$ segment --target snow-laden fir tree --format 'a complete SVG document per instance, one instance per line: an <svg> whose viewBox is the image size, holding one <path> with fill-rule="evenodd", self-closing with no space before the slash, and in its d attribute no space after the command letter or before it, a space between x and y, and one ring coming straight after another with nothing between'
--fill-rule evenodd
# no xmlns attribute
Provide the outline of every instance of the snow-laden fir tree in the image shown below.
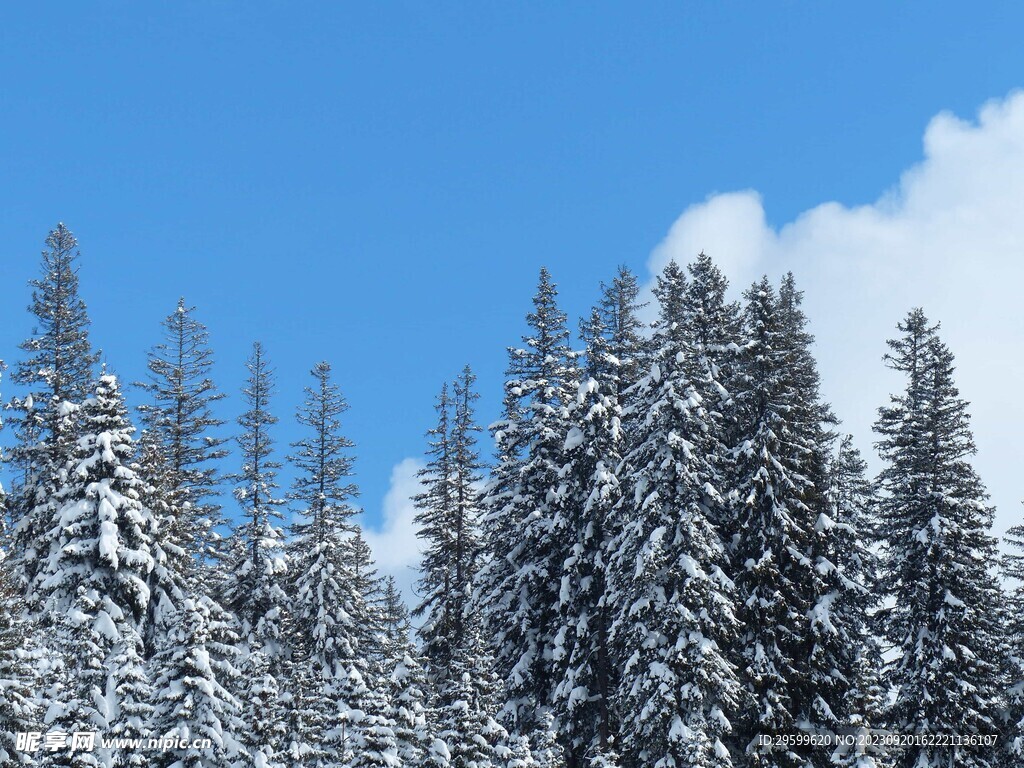
<svg viewBox="0 0 1024 768"><path fill-rule="evenodd" d="M345 699L352 703L349 712L348 730L344 761L353 768L400 768L401 764L398 755L398 744L388 710L388 703L382 691L366 681L354 666L349 672L344 691Z"/></svg>
<svg viewBox="0 0 1024 768"><path fill-rule="evenodd" d="M385 594L390 628L388 653L391 657L386 665L388 673L386 693L389 706L388 716L395 736L398 756L401 766L421 766L433 768L447 768L451 754L438 737L437 714L430 697L431 691L423 664L409 633L408 612L398 597L393 578L388 577Z"/></svg>
<svg viewBox="0 0 1024 768"><path fill-rule="evenodd" d="M992 571L996 558L996 543L991 534L993 510L987 503L987 491L968 461L975 451L966 404L955 387L953 356L921 309L913 309L898 327L902 336L889 342L888 366L906 377L906 389L881 409L875 427L881 438L876 445L886 465L881 473L880 528L884 536L883 584L893 604L885 614L886 635L895 656L887 679L897 692L889 717L891 729L911 734L997 734L997 715L1003 691L1002 641L998 624L1002 596ZM991 748L919 746L906 749L899 757L897 765L919 768L950 765L985 768L999 764L1000 754Z"/></svg>
<svg viewBox="0 0 1024 768"><path fill-rule="evenodd" d="M510 348L504 418L492 427L497 446L498 463L486 493L484 531L488 557L481 570L478 591L487 622L487 634L493 640L498 674L507 681L503 717L510 730L521 735L531 735L549 701L554 683L551 659L559 595L559 579L565 555L553 530L554 514L550 501L563 483L561 475L569 405L575 400L578 384L576 356L569 346L565 315L558 307L556 290L547 271L542 269L533 311L526 317L529 328L522 348Z"/></svg>
<svg viewBox="0 0 1024 768"><path fill-rule="evenodd" d="M716 439L727 445L736 431L735 414L731 405L731 379L735 374L739 341L741 334L740 307L738 303L727 301L728 280L708 256L702 252L687 268L688 278L681 299L681 325L693 348L693 352L700 365L695 369L694 384L703 399L704 407L714 416L712 424L716 431Z"/></svg>
<svg viewBox="0 0 1024 768"><path fill-rule="evenodd" d="M644 334L644 324L640 317L640 311L647 305L639 301L640 287L636 277L628 268L621 266L610 284L601 286L601 299L598 309L602 334L605 339L604 351L609 364L605 373L607 394L621 400L620 394L637 382L644 372L644 360L647 343Z"/></svg>
<svg viewBox="0 0 1024 768"><path fill-rule="evenodd" d="M349 538L347 552L353 589L359 596L356 630L356 642L359 652L360 673L365 684L374 691L380 692L385 684L388 655L388 624L384 601L385 582L378 572L370 546L363 535L361 528L356 527Z"/></svg>
<svg viewBox="0 0 1024 768"><path fill-rule="evenodd" d="M516 746L521 757L529 758L531 754L529 736L511 736L495 717L503 692L501 682L494 670L494 661L489 648L482 636L482 627L478 615L467 607L462 638L453 655L451 676L436 688L438 734L448 750L451 768L498 768L508 762Z"/></svg>
<svg viewBox="0 0 1024 768"><path fill-rule="evenodd" d="M730 495L733 509L725 527L731 541L731 574L737 588L737 609L742 628L735 655L745 699L736 719L736 751L756 766L823 766L831 763L831 750L823 746L770 748L758 742L760 735L831 731L846 724L849 681L836 671L850 668L846 654L857 647L855 629L830 608L858 586L844 577L834 559L841 530L830 521L827 465L833 439L830 426L834 419L818 392L818 374L810 349L813 339L800 306L801 296L788 275L777 293L766 277L746 292L745 333L733 394L738 422Z"/></svg>
<svg viewBox="0 0 1024 768"><path fill-rule="evenodd" d="M42 623L53 630L52 645L65 659L67 700L58 722L73 725L91 722L102 732L134 734L144 728L142 719L148 711L148 684L140 640L141 629L148 612L149 591L147 583L154 562L150 547L155 521L140 499L143 484L130 468L134 450L133 431L116 377L103 374L96 385L94 394L82 403L79 413L81 434L65 467L65 482L55 495L57 512L41 540L39 550L46 553L32 589L42 598Z"/></svg>
<svg viewBox="0 0 1024 768"><path fill-rule="evenodd" d="M563 484L555 498L555 532L566 554L559 573L558 624L552 652L556 681L553 693L553 704L569 767L585 766L594 755L609 753L617 728L612 698L618 683L618 671L609 638L613 612L607 582L621 495L618 470L624 446L618 388L622 377L620 357L610 351L615 340L598 307L581 329L586 345L586 363L576 399L569 407L569 427L564 446Z"/></svg>
<svg viewBox="0 0 1024 768"><path fill-rule="evenodd" d="M93 589L80 585L70 607L57 618L52 630L63 652L59 678L48 691L49 706L44 717L45 730L69 734L80 732L106 733L111 724L112 702L109 696L110 676L105 664L111 644L111 622ZM113 764L111 750L100 748L98 743L94 751L80 751L60 750L48 756L48 765L63 768L96 768Z"/></svg>
<svg viewBox="0 0 1024 768"><path fill-rule="evenodd" d="M31 765L32 754L16 749L16 734L20 732L41 731L42 703L37 697L40 682L37 665L39 630L23 617L19 590L16 586L5 551L0 548L0 765Z"/></svg>
<svg viewBox="0 0 1024 768"><path fill-rule="evenodd" d="M209 375L214 361L207 330L194 316L195 309L179 299L176 309L163 320L163 339L147 355L148 380L138 385L150 395L151 402L140 407L144 428L158 438L166 465L163 491L169 506L162 526L174 528L174 536L196 561L219 548L216 526L221 522L220 507L214 498L220 482L215 462L227 456L226 439L215 434L224 421L215 417L212 407L226 395L219 392Z"/></svg>
<svg viewBox="0 0 1024 768"><path fill-rule="evenodd" d="M623 667L617 702L622 716L618 749L625 764L645 768L726 768L733 764L725 743L738 692L735 670L725 655L737 632L730 582L724 572L725 550L712 521L723 501L718 489L721 479L709 457L722 451L694 381L703 365L678 318L685 287L683 271L671 262L658 280L655 291L661 309L653 340L649 374L636 386L631 406L637 413L633 446L620 470L629 480L622 506L623 526L614 545L615 558L611 586L618 612L612 629Z"/></svg>
<svg viewBox="0 0 1024 768"><path fill-rule="evenodd" d="M1018 524L1009 529L1004 539L1007 549L1002 558L1002 573L1012 586L1006 597L1003 623L1006 642L1006 661L1008 682L1006 700L1006 720L1007 752L1018 760L1024 759L1024 524Z"/></svg>
<svg viewBox="0 0 1024 768"><path fill-rule="evenodd" d="M278 420L269 410L273 386L273 374L262 345L257 341L247 362L249 377L242 393L248 410L237 420L242 431L237 440L243 467L236 477L237 485L235 492L244 521L232 534L238 544L230 565L225 587L227 603L236 614L241 626L242 639L250 648L264 650L272 659L286 656L282 635L288 600L283 587L287 566L282 533L276 523L281 519L284 500L278 496L277 471L281 465L273 456L273 442L270 432Z"/></svg>
<svg viewBox="0 0 1024 768"><path fill-rule="evenodd" d="M152 734L153 691L148 669L143 659L144 651L142 638L138 631L128 622L122 622L118 627L118 637L104 665L111 671L109 684L113 686L114 698L114 708L110 715L109 738L127 740L138 740L145 743ZM129 766L133 768L143 768L149 765L148 756L140 749L123 748L113 750L113 766Z"/></svg>
<svg viewBox="0 0 1024 768"><path fill-rule="evenodd" d="M280 463L274 459L271 430L278 420L269 410L273 386L273 375L261 343L256 342L246 365L250 375L242 393L248 409L237 419L242 431L238 438L242 467L235 492L244 522L235 529L224 590L226 604L236 616L240 626L240 667L242 687L239 693L243 706L243 718L249 725L249 745L254 761L274 765L284 747L283 738L286 716L281 698L281 683L275 675L284 671L277 663L286 660L288 655L286 628L289 618L288 596L285 590L287 564L282 532L277 525L284 502L278 495L277 474Z"/></svg>
<svg viewBox="0 0 1024 768"><path fill-rule="evenodd" d="M422 642L429 676L433 683L439 685L450 677L454 648L460 644L463 631L462 623L471 594L481 549L479 526L480 507L479 488L482 466L475 438L480 429L475 423L474 412L477 395L473 388L475 377L467 365L454 386L454 398L449 398L447 384L443 387L438 400L438 425L427 434L431 440L428 463L420 475L426 489L414 499L419 509L416 520L419 527L417 534L426 544L417 589L422 598L414 613L424 619L417 632Z"/></svg>
<svg viewBox="0 0 1024 768"><path fill-rule="evenodd" d="M411 623L408 609L405 605L394 576L388 575L383 578L380 605L383 631L382 642L383 674L388 677L395 665L401 661L406 654L411 640Z"/></svg>
<svg viewBox="0 0 1024 768"><path fill-rule="evenodd" d="M844 578L852 582L856 588L845 590L830 608L842 624L849 626L854 645L842 656L851 666L836 671L849 681L846 731L863 736L881 726L886 694L882 677L883 661L881 642L876 633L875 618L879 607L877 555L872 546L877 537L875 510L878 488L867 478L867 464L853 444L853 436L847 435L842 438L829 466L831 514L828 522L821 518L822 523L834 526L834 560ZM874 768L887 764L876 749L868 749L866 743L842 749L833 758L838 764L863 768Z"/></svg>
<svg viewBox="0 0 1024 768"><path fill-rule="evenodd" d="M355 510L350 501L358 492L352 481L351 441L342 434L341 417L348 408L338 386L332 381L330 364L321 361L312 369L313 385L305 389L305 400L298 412L298 421L306 433L294 444L290 459L297 471L290 497L299 518L292 526L288 549L292 566L289 586L293 619L293 644L301 647L306 660L295 659L295 669L309 668L308 683L313 686L312 698L306 701L307 736L304 740L311 752L308 765L329 766L340 760L339 746L342 740L342 718L352 703L342 697L351 668L366 672L365 651L360 645L361 627L367 613L362 594L357 588L351 553ZM319 731L312 730L315 723L320 723Z"/></svg>
<svg viewBox="0 0 1024 768"><path fill-rule="evenodd" d="M41 276L29 282L33 292L29 311L34 315L36 323L31 336L20 345L26 356L19 361L11 378L29 391L12 402L17 443L8 457L16 475L9 504L9 513L15 524L13 554L16 564L16 572L24 588L34 579L39 567L37 540L53 515L54 495L62 483L61 476L69 450L77 436L77 424L71 404L81 403L90 394L94 367L98 357L92 350L88 334L90 322L80 295L76 261L79 255L76 238L62 223L47 235L42 255ZM35 608L35 596L28 593L30 608Z"/></svg>
<svg viewBox="0 0 1024 768"><path fill-rule="evenodd" d="M238 674L229 663L217 660L224 658L225 652L216 639L216 620L210 614L208 604L187 597L174 611L168 622L170 630L161 640L162 644L153 660L154 709L150 729L155 737L186 744L180 747L160 751L153 756L153 764L159 768L233 768L246 758L240 742L249 729L241 718L241 705L223 684ZM211 739L212 750L191 746L195 739Z"/></svg>

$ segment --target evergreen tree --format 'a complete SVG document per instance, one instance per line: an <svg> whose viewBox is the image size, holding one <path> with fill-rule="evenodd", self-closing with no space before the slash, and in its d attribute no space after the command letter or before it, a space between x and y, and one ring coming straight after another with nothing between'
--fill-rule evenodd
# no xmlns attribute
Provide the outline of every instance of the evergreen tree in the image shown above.
<svg viewBox="0 0 1024 768"><path fill-rule="evenodd" d="M878 536L875 514L877 491L875 484L867 479L867 465L854 445L852 436L846 435L842 439L829 469L832 512L831 518L820 518L823 525L836 527L833 558L843 578L852 582L855 588L846 590L832 606L832 610L839 618L839 623L850 627L854 646L841 657L849 661L849 668L836 670L849 682L847 724L849 731L862 736L881 726L886 694L882 677L883 655L880 639L876 636L874 618L879 608L877 556L871 547ZM879 763L875 750L857 744L855 748L841 750L836 756L841 764L861 768L875 768Z"/></svg>
<svg viewBox="0 0 1024 768"><path fill-rule="evenodd" d="M420 475L427 489L414 499L420 511L417 515L418 535L427 544L420 568L419 592L423 597L414 614L425 618L419 631L431 680L438 684L451 677L454 648L461 642L463 618L470 598L481 546L479 530L480 499L478 489L482 468L476 443L476 434L480 431L474 420L474 404L478 397L473 388L475 377L467 365L454 385L454 402L449 399L447 385L443 387L438 400L438 425L427 434L432 439L429 450L430 460Z"/></svg>
<svg viewBox="0 0 1024 768"><path fill-rule="evenodd" d="M892 729L909 734L962 733L995 734L1003 684L999 620L1000 590L991 571L996 555L996 543L990 532L994 510L986 504L987 493L968 460L975 451L967 409L953 381L953 357L921 310L915 308L898 327L902 336L889 342L888 366L906 376L906 390L881 409L875 427L881 438L877 446L886 464L879 478L884 493L880 502L881 528L884 533L883 585L895 602L885 615L886 634L896 656L888 677L897 694L889 718ZM947 765L988 767L998 764L997 754L990 748L920 746L906 749L897 765L921 767Z"/></svg>
<svg viewBox="0 0 1024 768"><path fill-rule="evenodd" d="M287 609L287 597L282 586L287 568L281 531L274 523L281 518L282 499L278 498L276 476L281 464L273 459L273 442L269 432L278 419L268 411L273 388L273 375L261 344L256 342L247 364L249 379L242 393L249 409L237 420L242 429L238 443L243 463L235 493L245 519L234 535L239 544L232 560L226 586L227 603L234 610L241 624L242 639L252 650L264 650L271 659L284 657L282 627Z"/></svg>
<svg viewBox="0 0 1024 768"><path fill-rule="evenodd" d="M64 652L61 678L51 693L59 694L51 697L52 703L45 716L45 723L48 731L70 734L78 732L91 732L106 733L111 721L111 703L106 694L108 687L108 671L104 665L112 635L109 616L101 605L95 590L79 585L71 607L59 616L54 627L58 643ZM71 768L95 768L112 764L110 750L101 748L97 743L95 751L71 752L65 749L49 756L49 765Z"/></svg>
<svg viewBox="0 0 1024 768"><path fill-rule="evenodd" d="M516 751L529 758L530 752L529 738L525 735L511 737L495 717L502 693L500 681L494 670L494 662L486 643L482 640L480 623L475 615L468 611L464 620L465 632L453 658L451 675L436 692L439 736L447 747L451 768L497 768Z"/></svg>
<svg viewBox="0 0 1024 768"><path fill-rule="evenodd" d="M161 751L155 755L154 764L160 768L233 768L241 755L240 738L248 730L240 718L241 705L222 683L238 674L230 664L216 659L224 657L224 648L218 648L215 625L207 604L187 597L176 610L168 625L171 629L153 661L155 701L151 730L156 737L186 745ZM191 747L195 739L211 739L212 750Z"/></svg>
<svg viewBox="0 0 1024 768"><path fill-rule="evenodd" d="M636 276L625 266L619 268L616 276L609 285L602 285L602 294L598 312L598 325L592 329L596 332L598 327L605 343L599 348L592 339L585 335L589 332L584 328L584 342L596 351L604 353L605 370L602 379L607 381L606 394L622 403L620 395L642 378L645 359L646 344L643 333L644 325L638 314L646 305L638 301L640 289ZM593 368L595 361L588 364Z"/></svg>
<svg viewBox="0 0 1024 768"><path fill-rule="evenodd" d="M841 529L829 524L828 459L834 438L829 427L835 421L819 394L817 370L810 349L813 340L800 306L801 296L788 275L777 293L766 278L746 292L745 333L734 394L738 424L731 484L732 513L726 525L731 538L731 573L737 588L738 616L743 627L736 656L746 700L738 716L736 747L756 766L823 766L831 763L831 750L821 746L771 748L758 742L761 734L834 731L848 721L849 681L836 671L849 669L848 653L856 647L855 627L843 622L832 606L860 588L842 574L835 560Z"/></svg>
<svg viewBox="0 0 1024 768"><path fill-rule="evenodd" d="M561 566L557 629L552 652L556 683L552 699L569 766L585 766L589 755L608 750L618 726L611 701L619 680L610 641L610 628L613 615L606 575L613 555L612 539L619 527L616 520L621 494L618 472L624 441L619 403L620 359L610 351L612 343L600 309L595 308L588 323L583 324L582 335L587 344L584 378L575 401L569 405L569 431L564 442L565 462L562 472L565 482L556 498L555 530L567 555Z"/></svg>
<svg viewBox="0 0 1024 768"><path fill-rule="evenodd" d="M1004 542L1008 545L1002 561L1002 574L1013 586L1006 598L1006 606L1003 619L1007 644L1006 657L1008 683L1006 700L1007 750L1016 759L1024 759L1024 525L1019 524L1008 529Z"/></svg>
<svg viewBox="0 0 1024 768"><path fill-rule="evenodd" d="M135 629L139 628L148 609L148 575L153 566L149 537L154 525L151 513L139 502L143 484L129 467L134 453L133 431L116 376L102 375L96 386L94 395L83 403L80 413L82 436L75 446L64 472L65 484L55 494L57 511L41 538L40 551L45 554L35 588L45 599L45 606L51 617L65 613L78 598L80 586L92 591L98 604L108 599Z"/></svg>
<svg viewBox="0 0 1024 768"><path fill-rule="evenodd" d="M711 259L702 252L687 268L689 277L682 297L680 322L686 335L693 347L694 360L700 364L694 370L694 385L702 397L704 406L714 417L711 424L716 431L715 438L727 446L736 435L737 427L731 391L737 368L741 328L740 307L738 303L725 300L729 282ZM720 471L726 471L721 462Z"/></svg>
<svg viewBox="0 0 1024 768"><path fill-rule="evenodd" d="M214 462L227 456L226 439L213 434L224 422L213 415L212 405L224 398L210 377L213 359L206 327L192 316L195 309L179 299L176 309L163 320L164 338L147 354L148 381L139 385L151 396L153 402L139 407L145 429L158 439L165 462L163 491L170 504L163 526L174 528L175 539L194 557L206 556L219 548L216 526L221 522L220 506L213 500L220 483Z"/></svg>
<svg viewBox="0 0 1024 768"><path fill-rule="evenodd" d="M574 400L578 385L575 353L569 348L565 314L557 308L555 288L547 271L542 269L533 311L526 317L530 330L521 349L510 349L504 418L493 427L499 461L485 497L485 538L490 556L482 568L478 590L495 650L498 674L506 680L504 716L513 731L521 735L533 732L539 712L549 703L554 683L550 660L559 594L559 576L565 555L554 535L551 496L560 488L568 405Z"/></svg>
<svg viewBox="0 0 1024 768"><path fill-rule="evenodd" d="M54 497L63 480L61 474L72 445L78 435L73 404L81 403L90 394L93 370L98 357L92 350L88 335L89 321L84 303L79 295L76 262L79 255L76 238L62 223L48 234L42 255L41 276L29 283L33 290L30 310L37 322L30 337L19 346L27 354L18 364L12 379L29 390L27 395L12 402L18 442L8 458L18 474L10 504L10 516L15 521L13 553L17 564L16 573L24 588L34 581L45 553L39 553L36 543L56 511ZM27 594L30 604L36 608L35 595Z"/></svg>
<svg viewBox="0 0 1024 768"><path fill-rule="evenodd" d="M411 625L409 614L393 576L387 575L383 580L383 590L381 594L381 610L383 625L383 640L382 649L384 674L390 675L395 666L402 661L410 648L411 636Z"/></svg>
<svg viewBox="0 0 1024 768"><path fill-rule="evenodd" d="M306 433L293 447L292 464L298 469L291 496L299 517L292 527L288 549L293 575L289 584L293 614L293 645L301 649L306 662L296 659L294 667L311 687L308 699L298 685L292 687L303 709L308 737L303 740L309 750L308 765L325 767L341 760L343 718L352 703L343 698L351 667L365 671L364 650L360 645L361 625L367 612L361 592L357 588L351 553L352 541L356 528L351 500L357 493L352 477L351 442L341 433L341 417L348 407L337 385L331 381L331 367L324 361L313 368L314 385L306 389L306 399L297 416Z"/></svg>
<svg viewBox="0 0 1024 768"><path fill-rule="evenodd" d="M20 594L14 582L5 553L0 548L0 763L7 765L30 765L33 757L24 751L16 749L15 737L18 732L38 731L42 713L35 693L40 683L35 656L38 629L21 616Z"/></svg>
<svg viewBox="0 0 1024 768"><path fill-rule="evenodd" d="M712 521L723 501L717 488L722 481L709 457L721 451L710 425L712 420L693 382L700 365L685 328L674 319L687 287L682 271L672 262L660 277L655 291L661 311L653 341L650 373L637 385L632 404L638 415L634 447L623 462L630 489L623 501L625 521L614 547L616 554L613 590L618 611L613 631L623 664L618 703L623 714L620 748L629 765L663 768L731 766L730 754L723 744L730 727L727 714L736 704L738 689L735 670L725 656L737 630L729 579L724 574L725 550Z"/></svg>
<svg viewBox="0 0 1024 768"><path fill-rule="evenodd" d="M122 622L118 629L118 638L105 664L111 672L110 679L115 696L116 706L110 714L109 737L116 739L135 740L145 743L151 735L150 727L153 709L153 692L147 668L143 660L143 645L141 635L128 623ZM142 750L126 748L113 751L113 765L140 768L148 765L148 759Z"/></svg>

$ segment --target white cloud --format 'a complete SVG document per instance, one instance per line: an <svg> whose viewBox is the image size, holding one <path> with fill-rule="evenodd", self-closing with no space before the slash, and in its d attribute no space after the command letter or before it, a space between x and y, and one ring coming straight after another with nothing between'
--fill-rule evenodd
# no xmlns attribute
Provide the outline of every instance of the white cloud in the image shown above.
<svg viewBox="0 0 1024 768"><path fill-rule="evenodd" d="M924 159L901 175L897 184L872 204L851 208L831 201L816 206L778 229L768 226L759 194L749 191L717 195L683 213L651 256L649 266L654 275L672 258L685 264L702 249L721 265L739 291L764 272L775 278L792 269L805 293L805 307L817 338L824 393L866 454L873 456L871 427L876 410L901 383L881 362L886 340L911 307L922 306L933 321L942 321L941 334L958 359L957 380L963 396L970 400L978 454L975 464L998 507L996 529L999 533L1021 519L1024 482L1020 478L1021 448L1018 434L1024 427L1024 309L1019 294L1024 284L1024 92L986 104L972 122L942 112L931 121L924 134Z"/></svg>
<svg viewBox="0 0 1024 768"><path fill-rule="evenodd" d="M363 528L364 536L371 547L380 572L394 577L408 605L413 607L419 602L413 591L413 585L417 577L416 569L421 555L420 542L416 535L417 527L414 522L416 510L411 498L421 491L421 484L416 475L423 467L423 462L414 458L406 458L393 467L388 491L384 497L381 523L378 528Z"/></svg>

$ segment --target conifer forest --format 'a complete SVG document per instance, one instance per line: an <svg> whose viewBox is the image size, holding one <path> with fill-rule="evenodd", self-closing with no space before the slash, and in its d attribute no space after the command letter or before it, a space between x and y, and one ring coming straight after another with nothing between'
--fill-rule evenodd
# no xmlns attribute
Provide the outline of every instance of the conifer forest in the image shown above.
<svg viewBox="0 0 1024 768"><path fill-rule="evenodd" d="M414 605L379 570L358 522L356 449L346 432L346 380L329 362L312 360L303 402L278 402L272 350L255 341L236 383L212 380L214 356L201 308L182 301L155 313L145 381L123 381L101 360L78 275L90 269L89 252L62 223L46 235L37 276L24 291L29 308L20 349L3 350L3 478L0 576L0 766L233 768L1009 768L1024 762L1024 524L998 541L984 481L974 470L970 406L957 390L955 359L938 321L915 306L893 319L884 362L902 383L878 408L873 434L855 437L877 453L877 475L833 414L820 385L799 274L732 287L709 253L664 267L650 296L625 267L593 287L594 309L578 321L560 310L556 276L542 269L534 296L522 296L524 336L492 342L509 346L501 413L480 413L476 378L469 364L437 392L434 426L424 437L416 522L422 551ZM274 434L281 419L297 419L302 439L283 445ZM215 406L230 394L243 415L226 425Z"/></svg>

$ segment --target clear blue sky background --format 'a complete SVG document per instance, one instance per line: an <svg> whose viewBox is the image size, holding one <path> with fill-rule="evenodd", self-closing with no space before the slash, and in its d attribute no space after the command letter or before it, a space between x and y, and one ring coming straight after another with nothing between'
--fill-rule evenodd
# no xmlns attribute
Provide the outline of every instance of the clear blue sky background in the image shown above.
<svg viewBox="0 0 1024 768"><path fill-rule="evenodd" d="M922 128L942 108L972 115L980 103L1022 84L1024 11L1012 3L356 3L101 3L9 4L0 24L0 353L10 363L31 327L26 281L36 275L42 239L59 219L80 239L82 291L93 319L93 338L117 373L138 379L162 318L183 294L211 330L226 418L236 417L249 343L262 339L278 371L279 444L295 439L292 416L313 361L330 359L351 405L346 429L358 445L358 476L368 514L377 515L393 464L421 452L437 387L469 361L480 373L483 421L496 415L505 346L518 340L540 265L551 268L571 316L581 315L620 262L642 273L651 249L683 209L716 191L755 188L764 194L770 222L783 222L820 201L869 202L920 156Z"/></svg>

